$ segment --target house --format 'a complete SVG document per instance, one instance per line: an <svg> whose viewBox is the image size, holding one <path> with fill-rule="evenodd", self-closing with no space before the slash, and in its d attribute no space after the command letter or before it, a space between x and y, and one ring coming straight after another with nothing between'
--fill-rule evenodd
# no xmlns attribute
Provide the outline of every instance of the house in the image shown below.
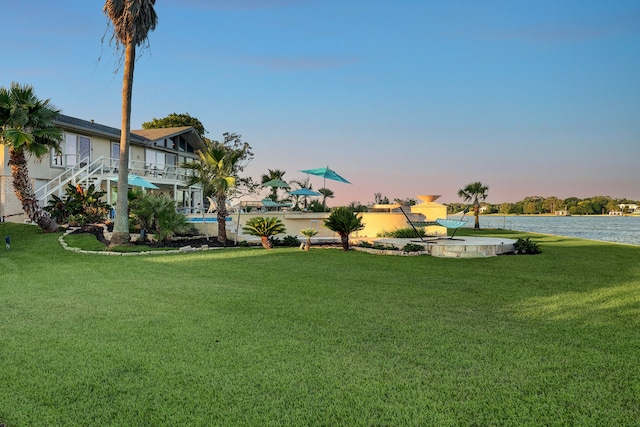
<svg viewBox="0 0 640 427"><path fill-rule="evenodd" d="M554 211L554 215L557 216L571 216L571 213L566 209L560 209L562 210L558 210Z"/></svg>
<svg viewBox="0 0 640 427"><path fill-rule="evenodd" d="M636 204L618 204L617 206L619 207L621 212L628 213L640 213L640 206Z"/></svg>
<svg viewBox="0 0 640 427"><path fill-rule="evenodd" d="M62 196L69 183L87 186L92 183L106 192L107 203L115 205L119 156L120 129L60 114L54 123L63 130L62 153L51 152L40 161L29 159L29 174L41 206L46 206L52 194ZM204 142L192 126L157 129L131 130L129 173L141 176L158 187L154 192L162 193L173 198L186 214L196 210L202 199L200 187L186 187L186 178L191 171L179 166L183 163L191 162L197 159L196 151L204 147ZM11 173L8 163L8 147L4 146L0 148L0 215L8 221L21 222L27 219L14 192Z"/></svg>

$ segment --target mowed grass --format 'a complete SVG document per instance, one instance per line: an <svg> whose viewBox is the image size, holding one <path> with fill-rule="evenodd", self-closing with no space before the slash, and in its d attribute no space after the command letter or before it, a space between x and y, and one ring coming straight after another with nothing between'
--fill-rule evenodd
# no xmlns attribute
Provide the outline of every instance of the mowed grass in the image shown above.
<svg viewBox="0 0 640 427"><path fill-rule="evenodd" d="M308 252L293 248L260 249L242 248L173 255L103 256L63 251L56 235L45 235L32 226L1 223L0 236L12 235L12 250L0 252L0 423L12 426L305 425L408 426L439 425L638 425L640 410L640 247L530 234L544 249L541 255L465 259L377 256L360 252L313 248ZM483 235L525 236L514 232L482 231Z"/></svg>

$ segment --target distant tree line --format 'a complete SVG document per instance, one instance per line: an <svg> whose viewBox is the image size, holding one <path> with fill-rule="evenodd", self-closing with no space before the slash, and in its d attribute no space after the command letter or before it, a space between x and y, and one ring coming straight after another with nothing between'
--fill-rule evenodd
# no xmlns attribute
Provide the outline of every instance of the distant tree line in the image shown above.
<svg viewBox="0 0 640 427"><path fill-rule="evenodd" d="M619 204L640 204L640 202L627 199L615 199L609 196L598 196L581 199L574 197L563 199L552 197L531 196L514 203L505 203L497 204L483 203L481 214L549 214L558 211L566 211L573 215L607 214L611 211L621 211ZM451 203L446 205L448 213L460 212L469 206L463 203Z"/></svg>

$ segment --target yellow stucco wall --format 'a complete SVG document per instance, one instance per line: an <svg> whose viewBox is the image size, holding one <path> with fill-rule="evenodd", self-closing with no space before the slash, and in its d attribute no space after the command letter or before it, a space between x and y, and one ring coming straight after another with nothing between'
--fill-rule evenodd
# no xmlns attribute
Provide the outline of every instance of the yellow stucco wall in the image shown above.
<svg viewBox="0 0 640 427"><path fill-rule="evenodd" d="M226 228L234 234L238 223L241 234L242 227L249 218L258 216L279 218L285 226L286 232L278 237L288 235L303 237L299 230L307 228L316 228L319 232L315 238L337 238L338 234L324 227L324 220L328 218L331 213L302 212L292 211L276 211L272 212L255 212L236 214L231 214L232 221ZM365 228L351 234L351 238L375 237L384 231L392 231L399 228L406 228L410 227L404 214L398 210L390 212L360 212ZM427 220L434 220L440 218L446 218L446 206L436 203L425 203L411 207L411 213L424 214ZM217 222L194 223L196 228L213 236L217 235ZM438 226L426 227L426 234L431 235L446 235L446 228ZM206 215L207 218L215 218L215 215Z"/></svg>

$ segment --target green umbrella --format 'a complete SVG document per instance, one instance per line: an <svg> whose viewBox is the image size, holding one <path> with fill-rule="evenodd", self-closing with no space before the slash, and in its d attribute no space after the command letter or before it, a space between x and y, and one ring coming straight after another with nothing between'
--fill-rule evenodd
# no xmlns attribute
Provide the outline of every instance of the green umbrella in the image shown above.
<svg viewBox="0 0 640 427"><path fill-rule="evenodd" d="M263 187L284 188L290 188L288 184L285 182L281 180L276 178L277 179L273 179L266 182L261 185Z"/></svg>

